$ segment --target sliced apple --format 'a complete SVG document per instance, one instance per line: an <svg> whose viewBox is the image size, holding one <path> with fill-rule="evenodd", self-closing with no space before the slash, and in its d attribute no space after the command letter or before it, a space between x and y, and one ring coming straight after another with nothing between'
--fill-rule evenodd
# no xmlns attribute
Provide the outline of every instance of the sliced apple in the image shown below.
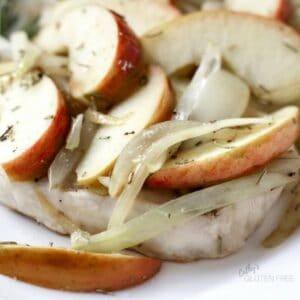
<svg viewBox="0 0 300 300"><path fill-rule="evenodd" d="M284 20L288 17L289 13L289 4L288 0L266 0L262 1L258 0L225 0L225 7L230 10L240 12L244 12L251 13L267 17L281 19L279 20Z"/></svg>
<svg viewBox="0 0 300 300"><path fill-rule="evenodd" d="M174 19L181 15L181 12L173 5L168 1L150 0L131 0L127 1L117 0L99 0L103 6L111 9L124 16L128 23L135 32L140 36L147 32L151 29L161 24Z"/></svg>
<svg viewBox="0 0 300 300"><path fill-rule="evenodd" d="M69 67L71 72L70 87L71 94L75 98L83 98L100 103L106 103L111 104L121 100L134 90L139 84L144 71L143 55L141 45L138 39L128 26L122 17L99 5L93 4L79 6L69 10L62 14L52 22L49 26L42 30L36 41L40 47L49 52L55 52L63 50L67 50L70 58Z"/></svg>
<svg viewBox="0 0 300 300"><path fill-rule="evenodd" d="M208 45L212 44L220 49L225 62L234 72L248 83L257 97L283 104L300 98L300 37L298 33L289 27L272 19L268 19L257 16L225 11L211 11L209 12L200 12L181 17L146 34L143 39L144 45L150 59L163 67L168 74L172 74L186 66L199 63L204 52ZM289 93L279 91L286 90L293 87L293 92Z"/></svg>
<svg viewBox="0 0 300 300"><path fill-rule="evenodd" d="M121 15L125 18L130 26L136 34L141 35L153 28L159 25L175 18L181 15L181 13L170 1L154 0L150 1L146 0L79 0L75 1L69 0L58 3L54 8L53 13L54 17L58 16L63 14L71 8L78 7L89 4L94 4L101 5L107 8L112 10Z"/></svg>
<svg viewBox="0 0 300 300"><path fill-rule="evenodd" d="M69 126L70 118L63 98L52 80L46 76L35 73L31 73L22 79L13 83L4 90L0 97L1 110L0 117L0 164L9 176L17 180L28 180L45 175L48 167L64 142L69 130Z"/></svg>
<svg viewBox="0 0 300 300"><path fill-rule="evenodd" d="M267 126L252 126L248 128L240 128L232 129L228 132L217 132L207 141L196 141L194 147L181 151L167 162L162 169L152 175L148 180L148 185L155 188L171 188L175 189L188 188L192 188L209 185L231 179L242 175L263 166L290 148L297 138L299 133L299 112L298 108L291 106L282 109L271 115L273 121Z"/></svg>
<svg viewBox="0 0 300 300"><path fill-rule="evenodd" d="M38 248L34 247L4 244L0 246L0 274L15 278L22 281L49 288L62 290L86 292L91 291L114 291L123 289L140 284L152 277L159 271L161 264L159 260L143 257L123 255L111 255L95 254L64 249L52 248Z"/></svg>
<svg viewBox="0 0 300 300"><path fill-rule="evenodd" d="M129 141L146 127L151 125L171 118L174 105L174 99L165 73L158 67L150 67L148 83L142 88L125 101L115 106L110 112L111 115L119 117L128 116L128 119L121 126L104 126L99 129L94 138L87 152L84 156L77 169L77 175L79 183L84 184L89 184L96 180L99 176L103 176L108 174L118 156Z"/></svg>

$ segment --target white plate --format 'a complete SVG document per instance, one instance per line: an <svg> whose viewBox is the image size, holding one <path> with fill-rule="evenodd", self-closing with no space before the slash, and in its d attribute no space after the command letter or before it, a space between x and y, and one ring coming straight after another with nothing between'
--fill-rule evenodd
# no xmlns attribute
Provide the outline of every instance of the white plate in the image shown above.
<svg viewBox="0 0 300 300"><path fill-rule="evenodd" d="M299 263L300 259L300 234L296 234L280 247L270 250L265 250L260 246L260 242L273 225L276 218L269 217L256 233L247 243L246 247L236 254L224 259L212 260L203 260L195 263L185 264L177 264L165 263L159 275L139 287L109 295L95 294L77 294L54 291L36 287L22 283L0 276L0 300L7 300L84 300L104 300L109 299L122 300L120 299L141 300L214 299L237 299L260 299L272 295L272 299L299 299L300 273ZM0 241L16 241L36 245L47 245L51 242L58 246L69 246L68 238L62 237L51 232L32 221L5 208L0 205ZM274 216L278 210L273 209Z"/></svg>

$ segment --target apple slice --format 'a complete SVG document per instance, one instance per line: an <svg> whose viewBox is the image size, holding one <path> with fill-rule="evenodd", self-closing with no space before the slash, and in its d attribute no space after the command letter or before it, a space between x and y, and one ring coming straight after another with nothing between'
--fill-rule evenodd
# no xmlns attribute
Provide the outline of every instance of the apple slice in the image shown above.
<svg viewBox="0 0 300 300"><path fill-rule="evenodd" d="M120 14L124 16L128 23L135 32L140 36L147 32L151 29L161 24L174 19L181 15L181 12L173 5L168 1L150 0L131 0L127 1L117 0L99 0L103 6L113 10Z"/></svg>
<svg viewBox="0 0 300 300"><path fill-rule="evenodd" d="M175 189L188 188L192 188L209 185L235 178L263 166L276 157L288 150L298 137L299 131L299 111L297 107L290 106L282 109L271 115L273 120L268 126L252 126L248 128L239 128L214 133L208 141L196 141L192 148L181 151L167 162L162 169L152 175L148 180L148 186L156 188L171 188Z"/></svg>
<svg viewBox="0 0 300 300"><path fill-rule="evenodd" d="M201 57L209 44L219 48L225 62L234 72L248 83L255 95L259 98L283 104L294 100L298 100L300 96L300 37L298 33L289 27L274 20L251 15L226 11L210 11L191 14L177 19L165 25L161 26L144 36L143 43L150 59L163 67L167 73L171 74L191 64L199 64ZM293 91L288 92L291 88Z"/></svg>
<svg viewBox="0 0 300 300"><path fill-rule="evenodd" d="M88 292L91 291L114 291L123 289L140 284L152 277L159 271L161 264L159 260L143 257L123 255L113 255L95 254L64 249L52 248L40 248L25 246L4 244L0 246L0 274L15 278L19 280L48 288L72 291Z"/></svg>
<svg viewBox="0 0 300 300"><path fill-rule="evenodd" d="M69 130L70 118L63 98L55 85L51 79L38 73L31 73L7 87L0 96L1 111L0 116L0 164L9 176L17 180L28 180L43 176L47 173L48 167L64 142Z"/></svg>
<svg viewBox="0 0 300 300"><path fill-rule="evenodd" d="M78 0L76 1L70 0L58 3L54 8L53 13L54 17L62 15L67 11L75 7L79 7L84 5L91 4L101 5L107 8L112 10L121 15L125 18L130 26L136 34L141 35L153 28L161 24L171 20L181 15L181 13L170 1L154 0L151 1L147 0L126 0L128 1L120 0Z"/></svg>
<svg viewBox="0 0 300 300"><path fill-rule="evenodd" d="M68 10L55 19L49 26L42 30L37 40L38 45L45 50L49 52L54 52L62 50L67 50L70 58L69 67L71 72L70 87L71 94L75 98L82 98L100 103L112 104L121 100L134 90L138 86L143 75L144 69L143 55L141 45L138 39L128 26L122 17L99 5L94 4L90 4L73 8Z"/></svg>
<svg viewBox="0 0 300 300"><path fill-rule="evenodd" d="M88 150L79 164L76 171L79 183L84 184L89 184L94 182L100 176L107 175L112 168L115 161L125 146L132 138L146 127L159 122L167 120L171 118L174 105L174 99L165 73L157 66L150 67L148 83L125 101L115 106L110 112L111 115L119 117L129 116L125 123L119 126L102 126L96 134Z"/></svg>
<svg viewBox="0 0 300 300"><path fill-rule="evenodd" d="M288 0L266 0L262 1L258 0L225 0L225 7L230 10L240 12L246 12L277 19L284 20L288 17L289 13L289 4Z"/></svg>

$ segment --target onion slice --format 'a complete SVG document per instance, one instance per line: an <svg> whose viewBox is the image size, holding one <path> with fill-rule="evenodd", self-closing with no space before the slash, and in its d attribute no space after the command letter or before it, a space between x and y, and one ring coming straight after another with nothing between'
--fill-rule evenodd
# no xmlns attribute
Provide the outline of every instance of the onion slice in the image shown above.
<svg viewBox="0 0 300 300"><path fill-rule="evenodd" d="M16 69L13 73L13 76L16 80L21 78L35 67L38 60L42 53L42 50L37 46L31 42L25 32L15 32L11 37L12 50L13 56L14 61L18 61Z"/></svg>
<svg viewBox="0 0 300 300"><path fill-rule="evenodd" d="M36 64L41 54L41 50L37 47L35 45L31 44L26 50L25 54L19 62L15 71L14 72L14 78L16 79L20 79L30 71L31 71Z"/></svg>
<svg viewBox="0 0 300 300"><path fill-rule="evenodd" d="M174 119L179 120L187 120L193 112L197 106L199 99L201 95L201 91L207 82L210 76L217 71L221 69L222 60L220 51L216 47L210 46L203 55L200 65L197 70L191 82L184 93L179 101L175 110L175 115Z"/></svg>
<svg viewBox="0 0 300 300"><path fill-rule="evenodd" d="M155 162L161 162L161 156L165 154L168 149L173 146L186 140L213 133L225 128L239 126L250 126L254 124L262 124L269 123L272 119L267 117L258 119L237 119L223 120L211 123L202 123L186 121L171 121L163 123L164 125L157 125L143 132L135 138L126 146L118 160L112 174L112 181L110 187L110 195L117 195L125 184L125 187L117 202L109 223L109 229L120 225L124 222L130 211L139 192L150 173L159 169L160 165ZM140 144L139 151L131 146L136 146L140 140ZM178 122L186 125L178 130ZM156 128L161 134L155 134ZM119 167L127 166L123 170ZM148 137L154 136L154 140ZM132 157L132 154L139 154Z"/></svg>
<svg viewBox="0 0 300 300"><path fill-rule="evenodd" d="M294 179L286 175L264 171L253 175L237 179L182 196L178 198L156 207L118 227L114 228L102 233L91 236L87 233L75 232L71 238L73 249L82 250L102 253L119 251L131 247L133 247L171 229L171 228L185 223L200 215L231 205L239 201L248 200L262 194L284 186L294 180Z"/></svg>
<svg viewBox="0 0 300 300"><path fill-rule="evenodd" d="M111 183L109 192L112 197L118 196L128 180L132 171L133 171L137 164L145 160L146 156L145 151L157 141L172 134L172 136L178 134L183 135L183 140L191 139L190 136L198 136L210 134L210 138L213 138L214 131L239 126L244 126L261 124L265 125L272 121L271 118L267 116L263 118L251 118L231 119L208 123L203 123L192 121L168 121L157 124L143 131L131 140L123 150L118 159L114 167L111 179ZM164 151L169 147L163 146Z"/></svg>
<svg viewBox="0 0 300 300"><path fill-rule="evenodd" d="M83 114L79 114L72 122L72 126L69 134L67 138L66 144L65 148L72 151L79 147L81 133L83 121Z"/></svg>
<svg viewBox="0 0 300 300"><path fill-rule="evenodd" d="M85 151L88 149L90 143L96 131L96 126L84 118L81 131L80 142L78 147L72 151L65 148L62 148L52 163L48 171L49 187L51 189L57 188L61 188L63 185L72 174Z"/></svg>
<svg viewBox="0 0 300 300"><path fill-rule="evenodd" d="M51 76L60 76L66 78L70 77L70 72L68 68L69 62L69 58L64 56L55 55L47 53L42 53L37 63L40 68L46 73Z"/></svg>
<svg viewBox="0 0 300 300"><path fill-rule="evenodd" d="M95 124L102 125L119 126L123 124L127 121L131 114L128 114L122 117L118 117L110 115L104 114L90 108L86 111L85 115L87 119L91 122Z"/></svg>

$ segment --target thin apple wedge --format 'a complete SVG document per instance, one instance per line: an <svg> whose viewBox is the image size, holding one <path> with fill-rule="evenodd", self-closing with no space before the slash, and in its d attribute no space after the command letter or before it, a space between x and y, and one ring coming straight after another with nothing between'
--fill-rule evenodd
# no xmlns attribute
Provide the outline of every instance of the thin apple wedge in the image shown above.
<svg viewBox="0 0 300 300"><path fill-rule="evenodd" d="M181 151L166 162L162 169L153 174L148 180L148 186L156 188L171 188L175 189L200 187L224 181L241 176L263 166L286 151L293 145L299 134L299 111L297 107L290 106L282 109L272 115L272 122L266 126L253 126L246 128L234 128L227 131L216 132L207 140L197 140L192 148Z"/></svg>
<svg viewBox="0 0 300 300"><path fill-rule="evenodd" d="M54 20L51 24L42 29L36 41L39 46L46 51L51 52L55 52L63 50L67 50L70 58L69 67L72 75L70 81L70 89L71 93L74 98L82 98L99 103L104 103L112 104L121 100L139 86L141 78L143 77L144 67L143 53L140 42L133 32L128 26L122 17L99 5L93 4L88 5L83 5L67 11Z"/></svg>
<svg viewBox="0 0 300 300"><path fill-rule="evenodd" d="M118 13L122 14L126 19L135 32L140 36L147 32L151 29L166 22L174 19L183 14L173 5L169 1L147 0L131 0L127 1L117 0L112 1L110 0L100 0L104 6L114 10Z"/></svg>
<svg viewBox="0 0 300 300"><path fill-rule="evenodd" d="M235 73L246 81L255 95L259 98L282 104L300 99L300 37L298 33L289 27L275 20L253 15L223 11L211 11L209 12L199 12L182 17L159 27L144 36L143 43L149 57L152 61L161 65L167 73L171 74L191 64L199 64L201 57L209 44L212 44L219 49L225 62L231 69ZM291 87L293 91L287 92Z"/></svg>
<svg viewBox="0 0 300 300"><path fill-rule="evenodd" d="M72 7L76 7L88 4L99 4L107 8L112 10L121 15L126 19L129 25L134 31L136 34L141 35L153 28L161 24L176 18L182 14L170 1L152 0L153 1L145 0L129 0L125 1L121 0L82 0L76 1L70 0L59 3L54 10L54 15L61 15Z"/></svg>
<svg viewBox="0 0 300 300"><path fill-rule="evenodd" d="M174 105L174 98L167 78L165 74L159 67L154 66L150 67L148 83L129 98L114 107L110 112L111 115L122 118L128 116L127 120L121 126L104 126L100 127L93 140L88 150L79 164L76 171L79 184L90 184L97 180L98 177L107 175L112 168L115 161L128 142L137 134L150 125L167 120L171 118Z"/></svg>
<svg viewBox="0 0 300 300"><path fill-rule="evenodd" d="M288 0L267 0L263 1L257 0L225 0L225 7L230 10L240 12L244 12L251 13L267 17L274 18L281 20L285 20L289 14L289 7L290 5Z"/></svg>
<svg viewBox="0 0 300 300"><path fill-rule="evenodd" d="M30 180L45 175L50 164L64 142L69 130L70 120L69 114L63 98L53 81L46 76L38 73L32 73L4 88L3 92L0 97L1 110L0 121L0 164L11 178L18 180Z"/></svg>
<svg viewBox="0 0 300 300"><path fill-rule="evenodd" d="M56 248L39 248L17 245L4 244L0 246L0 274L15 278L22 281L47 288L72 291L88 292L91 291L115 291L131 287L142 283L152 277L159 271L161 264L159 260L143 257L123 255L111 255L95 254Z"/></svg>

